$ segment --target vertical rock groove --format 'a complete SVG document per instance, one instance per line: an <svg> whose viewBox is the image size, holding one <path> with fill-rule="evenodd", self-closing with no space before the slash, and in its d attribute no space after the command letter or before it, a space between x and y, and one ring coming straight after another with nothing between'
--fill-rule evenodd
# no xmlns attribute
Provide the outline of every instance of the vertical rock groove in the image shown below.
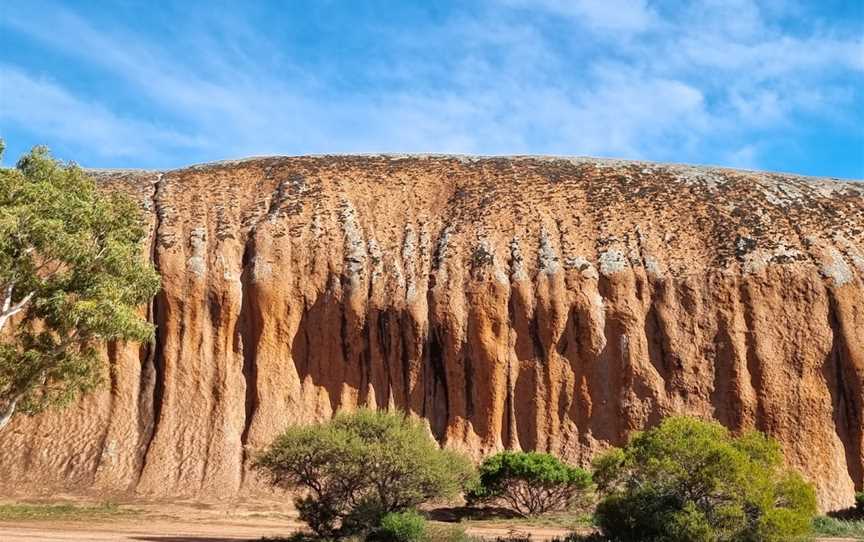
<svg viewBox="0 0 864 542"><path fill-rule="evenodd" d="M154 326L154 339L152 345L144 345L143 352L141 376L142 380L139 399L139 433L141 458L137 475L140 479L162 410L165 386L164 355L164 329L166 318L164 311L164 294L161 290L154 298L148 310L148 316ZM163 185L163 175L159 173L153 185L152 204L154 222L149 259L158 273L160 269L158 246L160 242L161 226L164 215L160 201L160 190Z"/></svg>
<svg viewBox="0 0 864 542"><path fill-rule="evenodd" d="M241 286L241 303L235 340L235 351L240 351L242 358L242 373L245 384L244 401L244 424L240 439L243 459L241 465L245 463L249 433L257 403L257 369L256 364L258 343L260 336L261 324L256 304L254 288L252 280L255 252L255 232L251 231L245 244L241 260L242 269L240 278Z"/></svg>
<svg viewBox="0 0 864 542"><path fill-rule="evenodd" d="M864 427L862 416L862 404L864 396L864 360L861 356L860 346L856 353L847 340L852 331L846 328L851 324L847 320L855 316L849 314L850 309L857 312L859 321L861 308L841 307L836 294L832 289L828 289L829 311L829 326L832 332L831 347L826 364L826 377L834 381L828 385L832 395L833 418L838 436L845 445L846 464L850 476L855 483L856 489L861 490L864 482Z"/></svg>

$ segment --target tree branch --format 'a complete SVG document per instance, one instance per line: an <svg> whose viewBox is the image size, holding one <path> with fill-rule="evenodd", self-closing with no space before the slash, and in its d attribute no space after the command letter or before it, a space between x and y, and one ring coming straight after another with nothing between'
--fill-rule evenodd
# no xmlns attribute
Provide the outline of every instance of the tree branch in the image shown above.
<svg viewBox="0 0 864 542"><path fill-rule="evenodd" d="M20 400L24 394L19 394L7 402L7 403L1 411L0 409L0 431L8 424L16 410L17 404Z"/></svg>
<svg viewBox="0 0 864 542"><path fill-rule="evenodd" d="M35 291L31 291L15 304L12 304L13 289L13 285L9 283L4 290L3 310L0 313L0 330L2 330L10 318L23 310L35 294Z"/></svg>

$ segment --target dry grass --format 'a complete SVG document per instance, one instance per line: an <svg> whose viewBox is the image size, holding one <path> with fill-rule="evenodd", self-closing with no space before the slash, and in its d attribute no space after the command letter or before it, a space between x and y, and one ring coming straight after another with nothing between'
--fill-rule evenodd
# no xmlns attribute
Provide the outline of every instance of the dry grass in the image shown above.
<svg viewBox="0 0 864 542"><path fill-rule="evenodd" d="M65 503L59 504L29 503L6 503L0 504L0 522L7 521L68 521L102 519L134 516L138 514L137 510L120 506L110 501L96 505L78 505Z"/></svg>

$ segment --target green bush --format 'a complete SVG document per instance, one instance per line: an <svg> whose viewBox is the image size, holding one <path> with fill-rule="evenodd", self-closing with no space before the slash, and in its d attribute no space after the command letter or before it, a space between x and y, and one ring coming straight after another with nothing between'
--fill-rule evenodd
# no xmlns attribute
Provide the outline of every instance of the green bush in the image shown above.
<svg viewBox="0 0 864 542"><path fill-rule="evenodd" d="M864 492L857 492L855 496L855 508L860 514L864 514Z"/></svg>
<svg viewBox="0 0 864 542"><path fill-rule="evenodd" d="M517 452L505 451L492 456L485 460L479 469L480 475L478 486L467 495L471 503L487 502L502 503L511 510L523 516L534 516L550 512L568 509L587 502L588 491L591 485L591 475L585 470L565 464L550 454L531 452Z"/></svg>
<svg viewBox="0 0 864 542"><path fill-rule="evenodd" d="M402 512L392 512L387 514L382 517L379 527L375 531L375 535L369 538L376 542L424 542L427 538L427 523L424 517L415 511L406 511Z"/></svg>
<svg viewBox="0 0 864 542"><path fill-rule="evenodd" d="M440 449L421 422L400 413L361 410L351 414L338 414L331 421L311 426L290 428L256 459L254 466L268 475L272 483L283 488L306 490L294 501L300 516L320 537L336 537L365 533L376 527L387 513L408 510L422 503L456 496L475 476L473 466L467 458L450 451Z"/></svg>
<svg viewBox="0 0 864 542"><path fill-rule="evenodd" d="M807 535L816 509L815 490L796 473L783 468L779 444L757 431L735 438L719 424L688 417L670 417L657 428L636 435L624 449L614 449L594 460L594 479L604 496L596 511L597 524L608 538L621 542L661 540L665 542L786 541Z"/></svg>

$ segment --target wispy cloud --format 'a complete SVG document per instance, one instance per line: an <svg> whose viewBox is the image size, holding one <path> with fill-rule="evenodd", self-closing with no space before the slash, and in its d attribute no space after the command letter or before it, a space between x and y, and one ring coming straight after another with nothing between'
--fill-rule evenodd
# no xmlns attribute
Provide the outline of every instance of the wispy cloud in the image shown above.
<svg viewBox="0 0 864 542"><path fill-rule="evenodd" d="M188 162L188 154L208 158L267 153L409 151L590 154L682 161L710 161L758 168L769 147L755 133L794 129L796 114L838 116L860 96L848 77L864 71L863 39L821 24L793 31L774 22L772 8L752 0L708 1L673 7L644 0L566 1L486 0L471 11L409 28L388 28L380 37L386 41L376 55L358 56L351 73L338 73L325 63L313 69L272 35L259 32L240 14L208 14L207 24L178 27L175 34L158 40L121 25L99 26L61 5L36 16L8 12L0 17L0 25L110 76L146 107L125 113L96 94L19 66L0 66L0 121L19 123L58 140L73 140L91 148L93 157L148 155L175 164ZM366 85L346 85L352 78L366 80Z"/></svg>
<svg viewBox="0 0 864 542"><path fill-rule="evenodd" d="M504 5L535 11L540 10L551 14L570 18L582 25L600 31L608 31L641 32L647 30L658 23L659 19L656 13L645 0L606 0L602 1L590 0L501 0Z"/></svg>
<svg viewBox="0 0 864 542"><path fill-rule="evenodd" d="M26 130L38 133L43 137L68 142L93 149L98 154L110 157L134 157L143 155L152 158L165 158L163 152L168 148L184 148L200 146L200 142L187 135L133 118L121 117L97 103L87 102L73 95L56 83L43 78L35 78L15 68L0 64L0 119L7 123L14 123Z"/></svg>

